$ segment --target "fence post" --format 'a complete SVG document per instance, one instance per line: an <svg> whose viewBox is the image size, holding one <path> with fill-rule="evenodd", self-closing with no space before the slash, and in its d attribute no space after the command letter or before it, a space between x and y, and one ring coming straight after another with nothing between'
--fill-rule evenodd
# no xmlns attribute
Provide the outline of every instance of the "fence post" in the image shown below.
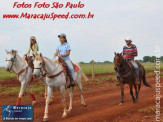
<svg viewBox="0 0 163 122"><path fill-rule="evenodd" d="M94 60L92 60L92 78L93 80L95 76L94 71Z"/></svg>

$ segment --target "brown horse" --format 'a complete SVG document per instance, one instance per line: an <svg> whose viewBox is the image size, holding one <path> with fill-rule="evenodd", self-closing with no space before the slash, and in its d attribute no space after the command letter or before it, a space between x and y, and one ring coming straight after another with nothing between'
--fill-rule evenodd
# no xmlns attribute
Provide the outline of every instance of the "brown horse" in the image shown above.
<svg viewBox="0 0 163 122"><path fill-rule="evenodd" d="M123 105L124 101L124 84L128 84L130 88L130 93L132 97L134 103L136 103L138 99L139 92L141 87L141 83L142 81L144 85L148 87L152 87L146 82L145 70L143 66L138 62L135 62L138 64L139 70L139 76L140 84L137 84L136 81L137 77L136 79L136 74L133 68L130 63L131 62L127 62L122 56L122 53L118 54L120 53L115 53L114 62L114 68L117 73L117 77L120 85L121 91L121 101L119 105ZM137 97L134 97L133 92L133 85L135 89L135 96Z"/></svg>

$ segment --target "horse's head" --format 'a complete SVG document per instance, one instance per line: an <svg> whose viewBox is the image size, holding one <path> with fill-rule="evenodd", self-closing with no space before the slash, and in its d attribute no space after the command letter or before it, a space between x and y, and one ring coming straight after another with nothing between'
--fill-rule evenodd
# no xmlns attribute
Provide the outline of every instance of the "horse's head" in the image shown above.
<svg viewBox="0 0 163 122"><path fill-rule="evenodd" d="M44 62L42 54L38 55L40 56L34 56L35 58L33 63L34 65L34 69L33 74L35 77L39 77L44 64Z"/></svg>
<svg viewBox="0 0 163 122"><path fill-rule="evenodd" d="M120 54L115 52L114 63L114 68L116 71L119 67L120 69L120 67L124 60L122 56L122 53L120 53Z"/></svg>
<svg viewBox="0 0 163 122"><path fill-rule="evenodd" d="M15 63L17 56L16 58L17 52L16 50L11 50L10 52L6 50L7 55L6 58L6 66L5 67L6 71L10 72L14 64L14 61Z"/></svg>

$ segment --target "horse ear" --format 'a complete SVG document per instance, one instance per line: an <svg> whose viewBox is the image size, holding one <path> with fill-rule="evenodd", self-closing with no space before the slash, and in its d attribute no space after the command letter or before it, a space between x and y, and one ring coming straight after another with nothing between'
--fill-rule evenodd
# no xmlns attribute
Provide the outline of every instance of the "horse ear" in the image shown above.
<svg viewBox="0 0 163 122"><path fill-rule="evenodd" d="M116 52L113 53L116 55Z"/></svg>
<svg viewBox="0 0 163 122"><path fill-rule="evenodd" d="M18 52L16 50L12 50L11 53L13 54Z"/></svg>
<svg viewBox="0 0 163 122"><path fill-rule="evenodd" d="M15 53L18 53L17 49L16 51L15 49Z"/></svg>
<svg viewBox="0 0 163 122"><path fill-rule="evenodd" d="M42 53L40 53L40 57L43 58Z"/></svg>
<svg viewBox="0 0 163 122"><path fill-rule="evenodd" d="M8 54L9 53L5 48L6 53Z"/></svg>
<svg viewBox="0 0 163 122"><path fill-rule="evenodd" d="M120 55L122 56L123 54L121 51Z"/></svg>

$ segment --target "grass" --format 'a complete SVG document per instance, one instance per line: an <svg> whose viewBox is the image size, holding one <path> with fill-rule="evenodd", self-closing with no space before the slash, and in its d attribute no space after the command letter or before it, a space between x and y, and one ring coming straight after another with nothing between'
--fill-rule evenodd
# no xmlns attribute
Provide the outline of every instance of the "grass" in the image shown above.
<svg viewBox="0 0 163 122"><path fill-rule="evenodd" d="M104 64L95 64L95 72L94 70L95 74L97 74L110 73L115 72L114 69L113 64L111 63L106 64L102 63ZM15 74L6 72L4 69L5 68L0 68L0 79L8 79L15 78L16 76ZM83 73L87 74L87 75L92 73L92 65L90 64L80 64L80 65L82 69ZM147 70L154 70L155 68L155 64L153 63L141 63L145 68ZM163 69L163 63L161 63L161 69Z"/></svg>
<svg viewBox="0 0 163 122"><path fill-rule="evenodd" d="M2 94L14 93L18 93L20 90L20 86L16 87L8 87L8 88L0 86L1 95ZM36 84L38 85L30 85L30 89L31 88L33 92L40 92L44 91L44 85L40 85Z"/></svg>
<svg viewBox="0 0 163 122"><path fill-rule="evenodd" d="M11 79L16 77L16 75L12 73L6 72L4 68L0 67L0 79Z"/></svg>
<svg viewBox="0 0 163 122"><path fill-rule="evenodd" d="M110 73L115 72L114 69L114 67L112 63L108 63L110 64L95 64L95 74ZM92 72L92 65L90 64L80 64L81 67L83 72L86 74L91 74ZM154 70L155 68L155 63L140 63L144 66L145 70ZM161 69L163 69L163 63L161 63Z"/></svg>
<svg viewBox="0 0 163 122"><path fill-rule="evenodd" d="M147 107L138 109L138 113L139 112L146 114L150 114L155 112L155 106L149 106Z"/></svg>
<svg viewBox="0 0 163 122"><path fill-rule="evenodd" d="M95 74L109 73L115 72L114 71L114 69L113 64L109 63L110 64L95 64ZM90 64L80 64L81 67L83 72L86 74L91 74L92 72L92 65Z"/></svg>

